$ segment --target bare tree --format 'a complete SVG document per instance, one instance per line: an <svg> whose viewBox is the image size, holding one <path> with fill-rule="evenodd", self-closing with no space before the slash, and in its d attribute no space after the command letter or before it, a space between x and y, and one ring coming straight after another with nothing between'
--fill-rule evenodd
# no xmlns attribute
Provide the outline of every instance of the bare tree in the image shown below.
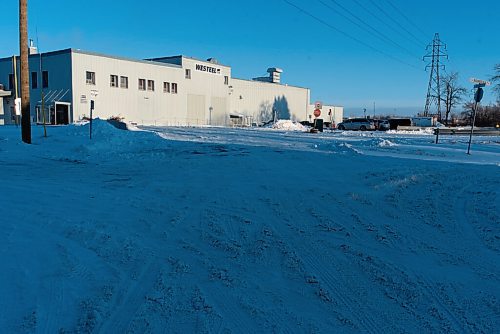
<svg viewBox="0 0 500 334"><path fill-rule="evenodd" d="M21 115L22 119L21 122L22 140L26 143L31 144L31 138L30 103L29 71L28 52L28 38L27 15L27 0L19 0L19 38L20 42L21 80Z"/></svg>
<svg viewBox="0 0 500 334"><path fill-rule="evenodd" d="M476 120L475 124L480 127L500 127L500 105L499 104L495 105L485 105L487 106L478 105L476 112ZM472 115L474 107L474 102L469 102L464 105L464 110L461 115L463 120L469 125L472 124Z"/></svg>
<svg viewBox="0 0 500 334"><path fill-rule="evenodd" d="M490 80L495 83L494 87L493 88L494 90L497 94L497 100L500 104L500 62L498 65L497 63L494 67L495 74L492 76Z"/></svg>
<svg viewBox="0 0 500 334"><path fill-rule="evenodd" d="M462 100L463 95L467 93L466 88L462 87L458 84L458 72L453 72L441 77L441 89L442 93L441 98L445 105L445 124L448 125L448 121L449 115L454 107L456 107Z"/></svg>

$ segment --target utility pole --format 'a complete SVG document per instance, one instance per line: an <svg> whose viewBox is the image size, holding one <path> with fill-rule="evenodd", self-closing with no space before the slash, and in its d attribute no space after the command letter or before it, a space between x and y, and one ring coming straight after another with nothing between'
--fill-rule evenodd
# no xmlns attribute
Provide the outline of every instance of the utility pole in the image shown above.
<svg viewBox="0 0 500 334"><path fill-rule="evenodd" d="M441 119L441 98L440 75L440 70L445 70L445 66L441 64L441 58L449 59L446 50L446 45L440 40L439 33L436 33L432 43L427 46L428 54L422 58L425 62L430 60L426 67L426 72L430 67L430 75L424 112L424 116L429 116L429 111L432 103L437 106L437 115L439 122ZM432 53L430 50L432 47Z"/></svg>
<svg viewBox="0 0 500 334"><path fill-rule="evenodd" d="M28 51L28 38L27 15L27 0L19 0L19 38L20 44L21 86L21 130L23 142L31 144L31 127L30 104L29 70Z"/></svg>

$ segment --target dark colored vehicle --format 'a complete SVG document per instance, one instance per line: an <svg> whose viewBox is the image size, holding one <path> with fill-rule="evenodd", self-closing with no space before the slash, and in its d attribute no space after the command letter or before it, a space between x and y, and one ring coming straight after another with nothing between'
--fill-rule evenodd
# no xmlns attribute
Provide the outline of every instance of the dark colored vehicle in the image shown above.
<svg viewBox="0 0 500 334"><path fill-rule="evenodd" d="M390 129L393 130L397 130L397 127L400 126L410 126L412 125L411 120L410 118L394 118L388 120L390 124Z"/></svg>
<svg viewBox="0 0 500 334"><path fill-rule="evenodd" d="M390 129L390 122L387 120L379 120L377 129L381 131L386 131Z"/></svg>

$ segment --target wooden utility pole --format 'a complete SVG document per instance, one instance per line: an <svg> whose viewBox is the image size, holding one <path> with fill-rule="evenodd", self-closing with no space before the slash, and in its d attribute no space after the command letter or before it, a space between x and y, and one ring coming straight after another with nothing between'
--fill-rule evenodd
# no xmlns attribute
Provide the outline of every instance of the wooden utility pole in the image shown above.
<svg viewBox="0 0 500 334"><path fill-rule="evenodd" d="M19 25L20 59L21 94L21 129L23 142L31 144L31 127L30 104L29 70L28 37L27 12L27 0L19 0Z"/></svg>

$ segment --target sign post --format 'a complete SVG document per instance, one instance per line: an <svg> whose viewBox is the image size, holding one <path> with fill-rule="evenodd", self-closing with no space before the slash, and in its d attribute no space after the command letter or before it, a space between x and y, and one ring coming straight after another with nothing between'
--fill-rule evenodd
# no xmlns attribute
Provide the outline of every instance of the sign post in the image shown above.
<svg viewBox="0 0 500 334"><path fill-rule="evenodd" d="M472 138L474 130L476 116L478 105L482 99L484 94L484 92L483 88L491 84L490 82L478 79L472 78L471 77L470 82L475 84L473 89L476 89L474 96L474 104L473 111L471 128L469 141L468 146L467 154L470 155L470 150Z"/></svg>
<svg viewBox="0 0 500 334"><path fill-rule="evenodd" d="M91 99L90 104L90 139L92 139L92 128L93 116L93 112L95 108L95 102L94 100L98 95L99 94L98 90L91 90L90 94L94 99Z"/></svg>
<svg viewBox="0 0 500 334"><path fill-rule="evenodd" d="M91 100L90 103L90 139L92 139L92 128L93 116L94 104L94 100Z"/></svg>

